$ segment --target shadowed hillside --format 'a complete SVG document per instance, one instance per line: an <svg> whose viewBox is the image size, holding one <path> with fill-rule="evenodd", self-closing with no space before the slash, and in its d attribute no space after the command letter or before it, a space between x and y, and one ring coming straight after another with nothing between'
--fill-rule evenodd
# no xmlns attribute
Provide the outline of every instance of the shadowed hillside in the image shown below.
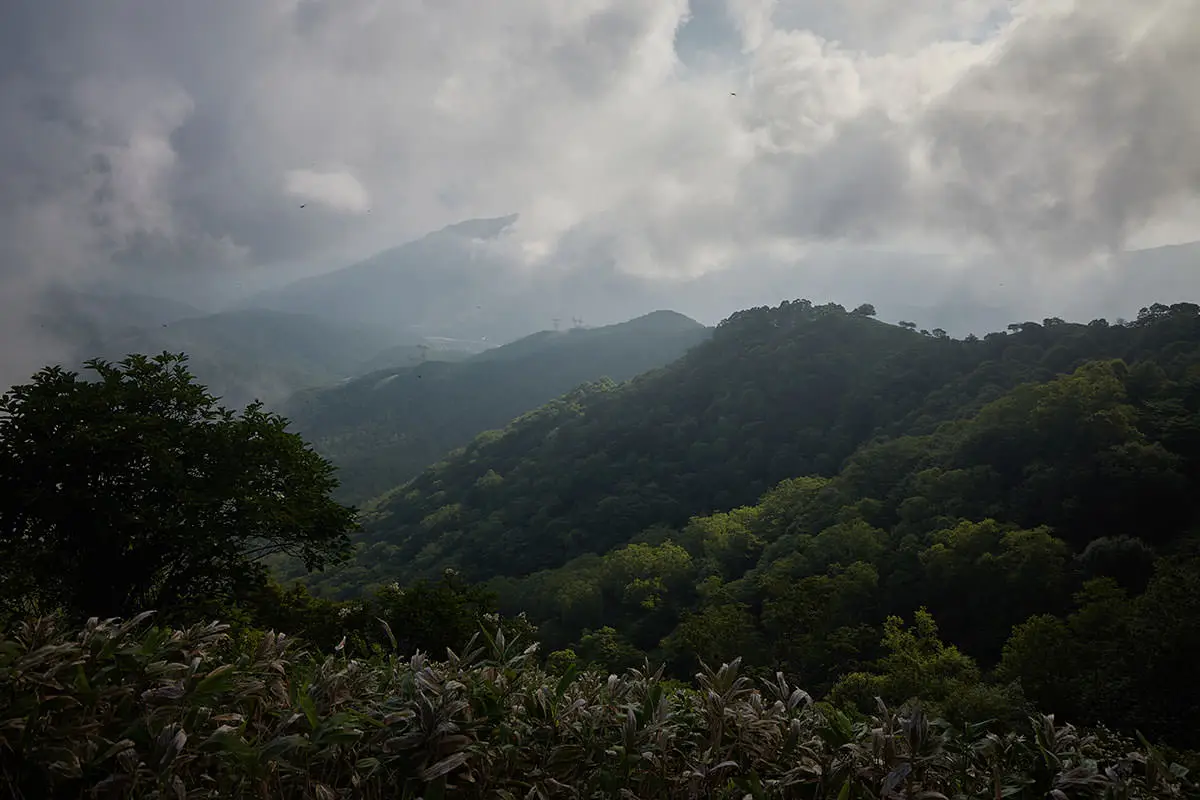
<svg viewBox="0 0 1200 800"><path fill-rule="evenodd" d="M454 363L431 361L414 366L377 372L337 386L299 393L285 404L284 411L296 428L338 465L344 499L360 502L396 486L483 431L496 428L584 382L604 377L619 381L670 362L709 336L709 330L682 315L661 311L626 323L598 328L542 332Z"/></svg>

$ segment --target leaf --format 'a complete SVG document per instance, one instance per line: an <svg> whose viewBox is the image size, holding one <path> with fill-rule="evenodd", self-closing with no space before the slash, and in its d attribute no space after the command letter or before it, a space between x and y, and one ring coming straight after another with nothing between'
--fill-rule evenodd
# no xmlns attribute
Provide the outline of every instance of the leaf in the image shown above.
<svg viewBox="0 0 1200 800"><path fill-rule="evenodd" d="M233 753L240 758L252 758L255 754L255 750L231 726L221 726L215 731L209 737L200 747L207 749L211 747Z"/></svg>
<svg viewBox="0 0 1200 800"><path fill-rule="evenodd" d="M97 763L101 763L124 751L134 747L135 743L131 740L126 738L118 741L112 745L97 759Z"/></svg>
<svg viewBox="0 0 1200 800"><path fill-rule="evenodd" d="M400 722L410 720L414 718L416 712L411 709L402 709L402 710L389 713L384 717L382 721L385 726L390 726Z"/></svg>
<svg viewBox="0 0 1200 800"><path fill-rule="evenodd" d="M545 762L545 767L550 768L565 764L572 764L580 762L585 756L586 752L582 746L574 744L560 745L551 750Z"/></svg>
<svg viewBox="0 0 1200 800"><path fill-rule="evenodd" d="M392 651L394 652L398 651L398 646L397 641L390 626L387 621L379 617L375 617L381 625L391 645Z"/></svg>
<svg viewBox="0 0 1200 800"><path fill-rule="evenodd" d="M215 695L225 691L230 687L235 676L234 671L237 665L231 664L224 664L215 668L199 681L195 688L194 693L203 696Z"/></svg>
<svg viewBox="0 0 1200 800"><path fill-rule="evenodd" d="M358 760L355 765L356 770L366 773L366 777L370 777L376 770L380 768L381 764L378 758L372 757L366 757Z"/></svg>
<svg viewBox="0 0 1200 800"><path fill-rule="evenodd" d="M187 735L177 722L162 729L158 735L155 749L161 754L158 763L162 766L169 765L182 750L187 740Z"/></svg>
<svg viewBox="0 0 1200 800"><path fill-rule="evenodd" d="M325 745L351 745L360 740L363 734L361 730L349 726L344 715L337 715L326 720L324 725L313 734L313 742Z"/></svg>
<svg viewBox="0 0 1200 800"><path fill-rule="evenodd" d="M556 700L561 700L566 691L578 675L578 669L576 664L570 663L558 681L555 688L555 696Z"/></svg>
<svg viewBox="0 0 1200 800"><path fill-rule="evenodd" d="M911 764L907 763L902 763L888 774L883 782L883 794L888 795L892 793L901 782L911 774L912 770Z"/></svg>
<svg viewBox="0 0 1200 800"><path fill-rule="evenodd" d="M459 751L437 762L424 770L421 771L420 776L421 780L428 781L447 775L463 765L466 764L470 757L470 753L463 751Z"/></svg>
<svg viewBox="0 0 1200 800"><path fill-rule="evenodd" d="M290 752L311 748L312 744L306 737L298 734L291 734L277 737L268 743L262 748L263 755L273 760Z"/></svg>
<svg viewBox="0 0 1200 800"><path fill-rule="evenodd" d="M78 708L82 706L79 700L68 694L63 694L47 698L41 702L41 713L61 711L72 708Z"/></svg>
<svg viewBox="0 0 1200 800"><path fill-rule="evenodd" d="M298 699L298 703L308 722L311 730L316 730L319 726L320 721L317 712L315 704L306 687L301 690Z"/></svg>
<svg viewBox="0 0 1200 800"><path fill-rule="evenodd" d="M180 728L175 734L171 741L170 749L173 756L181 752L185 745L188 738L186 733Z"/></svg>

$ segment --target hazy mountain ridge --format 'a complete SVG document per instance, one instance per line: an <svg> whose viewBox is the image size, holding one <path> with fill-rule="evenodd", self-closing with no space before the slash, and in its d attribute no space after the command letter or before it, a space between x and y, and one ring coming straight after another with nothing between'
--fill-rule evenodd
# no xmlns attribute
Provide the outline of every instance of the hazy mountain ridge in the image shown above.
<svg viewBox="0 0 1200 800"><path fill-rule="evenodd" d="M503 310L505 296L511 293L513 276L500 262L486 257L472 242L496 236L516 218L511 216L493 219L464 221L379 253L363 261L327 273L299 280L279 289L267 291L248 299L245 304L275 309L318 314L335 320L364 322L385 326L395 331L472 338L487 336L497 342L531 332L523 323L512 329Z"/></svg>
<svg viewBox="0 0 1200 800"><path fill-rule="evenodd" d="M186 352L191 370L231 407L239 407L257 398L271 404L300 388L327 384L360 372L376 354L399 343L397 334L364 326L338 325L316 316L256 309L189 317L162 324L125 331L115 330L89 345L88 355L117 360L130 353Z"/></svg>
<svg viewBox="0 0 1200 800"><path fill-rule="evenodd" d="M64 286L52 286L43 293L41 312L34 316L38 324L84 358L94 354L90 352L106 340L141 329L160 326L184 319L204 316L210 312L176 300L130 292L70 289Z"/></svg>
<svg viewBox="0 0 1200 800"><path fill-rule="evenodd" d="M516 214L488 219L464 220L350 266L259 293L218 314L179 301L108 288L85 292L58 288L47 291L38 321L42 334L60 342L55 358L70 364L95 355L118 356L132 350L195 349L194 364L205 380L240 405L256 395L275 402L298 388L333 383L364 372L412 365L425 360L461 360L470 354L555 326L567 333L582 324L613 322L670 306L702 321L721 319L737 307L748 307L788 295L824 293L854 285L870 295L883 287L879 316L889 321L913 320L919 328L942 328L954 335L998 329L1011 320L1038 319L1047 312L1019 286L1005 286L1005 265L993 257L979 267L996 278L995 292L979 294L960 281L923 294L890 290L897 279L920 272L921 264L937 265L941 256L867 251L857 255L832 250L792 269L782 266L722 270L687 279L653 279L627 274L613 265L522 271L492 246L518 222ZM1122 253L1097 279L1089 302L1095 316L1128 317L1155 296L1186 297L1195 284L1200 244L1192 243ZM298 345L291 354L277 331L281 319L267 312L308 314L309 326L297 326ZM217 333L225 318L240 332L240 339L260 343L239 356L239 342ZM328 352L308 333L331 325L327 338L343 344ZM212 316L211 322L189 324L186 335L160 327ZM375 328L357 342L349 341L345 329ZM260 333L246 315L264 307ZM1067 315L1088 319L1089 307L1068 307ZM1029 313L1014 311L1014 297L1023 298ZM814 272L810 265L826 259L831 263Z"/></svg>
<svg viewBox="0 0 1200 800"><path fill-rule="evenodd" d="M339 466L344 496L359 502L396 486L483 431L496 428L585 382L605 377L621 381L674 360L710 336L710 330L683 315L663 311L621 324L599 328L541 332L454 363L431 361L415 366L374 372L338 386L298 393L283 405L283 412L293 420L293 426Z"/></svg>
<svg viewBox="0 0 1200 800"><path fill-rule="evenodd" d="M566 330L542 331L522 338L502 346L487 350L473 357L473 361L509 361L527 357L559 348L585 347L607 342L617 343L621 339L635 346L639 337L645 337L649 341L661 341L676 337L682 337L693 343L698 332L705 327L689 317L673 311L659 310L622 323L592 328L578 326Z"/></svg>
<svg viewBox="0 0 1200 800"><path fill-rule="evenodd" d="M461 361L472 357L478 350L463 349L468 344L463 342L463 347L456 347L449 345L440 345L427 341L416 344L406 343L387 348L377 353L361 365L360 373L366 375L374 372L414 366L424 361Z"/></svg>
<svg viewBox="0 0 1200 800"><path fill-rule="evenodd" d="M942 328L954 335L983 334L1015 320L1038 319L1054 314L1083 319L1129 317L1158 297L1200 298L1196 266L1200 261L1200 242L1131 251L1117 255L1106 271L1098 272L1094 292L1078 305L1049 310L1023 285L1021 272L994 255L952 268L944 254L825 248L794 264L732 266L693 277L653 278L627 273L614 264L547 265L532 271L520 269L499 250L488 245L504 236L518 218L510 216L488 219L465 220L353 264L253 296L246 304L325 315L332 319L369 321L421 333L505 342L549 327L556 317L565 329L578 317L588 324L607 324L648 313L655 308L671 308L708 324L717 322L740 309L778 302L779 297L820 296L848 305L865 296L875 296L882 320L912 320L921 328Z"/></svg>

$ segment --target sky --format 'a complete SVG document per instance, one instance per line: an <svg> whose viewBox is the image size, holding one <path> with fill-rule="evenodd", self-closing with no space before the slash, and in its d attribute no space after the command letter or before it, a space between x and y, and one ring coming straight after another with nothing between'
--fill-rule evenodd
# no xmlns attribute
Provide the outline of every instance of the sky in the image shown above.
<svg viewBox="0 0 1200 800"><path fill-rule="evenodd" d="M601 263L642 275L674 276L785 265L826 291L840 279L870 290L854 252L902 252L890 282L918 296L951 285L985 296L1003 291L1037 297L1038 308L1076 302L1111 268L1111 254L1133 247L1200 240L1200 2L1186 0L433 0L8 0L0 32L0 330L9 372L37 363L50 351L29 319L39 291L49 283L117 276L133 285L241 285L273 272L328 270L460 220L520 213L498 248L526 270L586 269ZM913 254L936 254L936 267L909 271Z"/></svg>

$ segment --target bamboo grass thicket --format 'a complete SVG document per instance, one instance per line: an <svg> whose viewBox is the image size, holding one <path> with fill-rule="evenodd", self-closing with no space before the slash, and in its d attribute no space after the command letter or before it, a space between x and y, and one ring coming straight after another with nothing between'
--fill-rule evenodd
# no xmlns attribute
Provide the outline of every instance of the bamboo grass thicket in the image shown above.
<svg viewBox="0 0 1200 800"><path fill-rule="evenodd" d="M235 642L224 625L215 623L173 630L152 625L146 613L125 621L91 619L79 630L64 630L51 618L30 619L0 636L0 795L22 798L480 798L838 798L936 800L954 798L1200 798L1187 772L1145 741L1131 742L1105 731L1083 731L1045 716L1031 717L1025 730L1003 730L987 724L959 727L928 717L918 703L894 710L880 702L876 714L858 720L812 698L781 675L756 683L741 674L739 660L699 672L693 686L683 688L648 667L613 676L589 671L549 674L536 665L537 646L498 629L435 661L423 653L383 655L367 660L309 655L289 636L265 631Z"/></svg>

